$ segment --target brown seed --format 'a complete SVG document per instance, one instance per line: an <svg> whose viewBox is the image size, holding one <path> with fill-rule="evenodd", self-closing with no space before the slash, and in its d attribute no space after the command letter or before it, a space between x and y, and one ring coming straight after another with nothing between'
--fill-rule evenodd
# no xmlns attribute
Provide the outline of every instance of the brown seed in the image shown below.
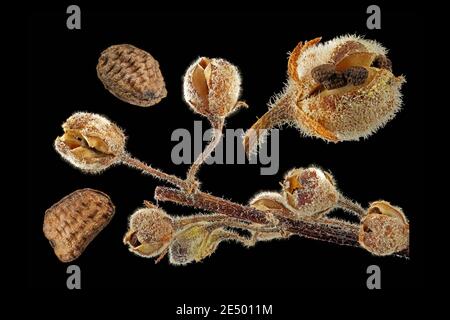
<svg viewBox="0 0 450 320"><path fill-rule="evenodd" d="M330 77L336 73L336 69L334 65L332 64L322 64L312 69L311 72L313 79L319 83L323 83L323 82L328 80Z"/></svg>
<svg viewBox="0 0 450 320"><path fill-rule="evenodd" d="M388 69L386 70L392 71L392 63L390 59L383 55L378 55L374 60L372 63L372 67L383 69Z"/></svg>
<svg viewBox="0 0 450 320"><path fill-rule="evenodd" d="M159 67L159 64L148 52L127 44L113 45L102 52L97 65L97 74L99 78L108 90L119 99L131 104L144 107L155 105L167 96L164 80Z"/></svg>
<svg viewBox="0 0 450 320"><path fill-rule="evenodd" d="M341 73L335 72L337 73L332 74L328 79L322 82L322 86L323 85L325 89L330 90L339 88L343 87L347 85L347 81L343 74Z"/></svg>
<svg viewBox="0 0 450 320"><path fill-rule="evenodd" d="M344 76L348 83L350 83L356 86L356 85L360 85L364 83L368 77L368 71L366 68L358 66L354 66L347 69L343 72Z"/></svg>
<svg viewBox="0 0 450 320"><path fill-rule="evenodd" d="M44 217L43 232L53 248L56 255L61 262L69 262L75 260L81 255L88 245L96 236L109 222L114 214L115 208L108 195L102 192L91 189L80 189L66 196L47 210Z"/></svg>

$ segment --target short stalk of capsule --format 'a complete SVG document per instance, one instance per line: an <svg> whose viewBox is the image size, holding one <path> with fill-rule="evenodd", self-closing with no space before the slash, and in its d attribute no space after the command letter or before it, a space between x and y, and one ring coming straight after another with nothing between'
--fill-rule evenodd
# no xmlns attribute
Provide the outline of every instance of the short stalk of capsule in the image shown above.
<svg viewBox="0 0 450 320"><path fill-rule="evenodd" d="M196 180L196 176L199 170L201 165L208 159L212 152L217 146L220 142L224 125L225 120L222 116L221 118L209 118L211 125L213 129L213 136L210 142L203 151L196 159L188 171L184 189L186 192L191 193L195 192L199 184Z"/></svg>
<svg viewBox="0 0 450 320"><path fill-rule="evenodd" d="M243 140L244 149L247 155L250 155L262 141L268 130L282 125L292 120L293 109L295 108L295 101L297 96L297 92L286 92L275 101L271 106L270 110L261 117L257 121L246 133Z"/></svg>
<svg viewBox="0 0 450 320"><path fill-rule="evenodd" d="M347 198L342 195L340 195L336 206L346 211L354 214L360 218L364 217L366 215L366 211L362 206L355 202Z"/></svg>

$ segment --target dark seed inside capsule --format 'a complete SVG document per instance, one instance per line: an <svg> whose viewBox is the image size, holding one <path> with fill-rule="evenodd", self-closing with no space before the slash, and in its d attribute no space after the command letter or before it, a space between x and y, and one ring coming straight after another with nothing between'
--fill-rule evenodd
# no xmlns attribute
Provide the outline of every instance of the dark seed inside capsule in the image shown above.
<svg viewBox="0 0 450 320"><path fill-rule="evenodd" d="M321 83L329 79L332 75L336 73L336 70L334 65L330 64L324 64L316 67L311 70L311 74L314 80L320 83Z"/></svg>
<svg viewBox="0 0 450 320"><path fill-rule="evenodd" d="M376 68L385 69L392 71L392 61L383 55L378 55L374 60L372 63L372 66Z"/></svg>
<svg viewBox="0 0 450 320"><path fill-rule="evenodd" d="M364 83L368 76L368 71L366 68L359 66L354 66L345 70L343 74L348 83L355 85L360 85Z"/></svg>
<svg viewBox="0 0 450 320"><path fill-rule="evenodd" d="M348 82L342 73L338 72L333 64L324 64L318 66L311 70L311 74L314 80L323 85L324 88L329 90L334 89L345 86Z"/></svg>
<svg viewBox="0 0 450 320"><path fill-rule="evenodd" d="M328 79L322 82L322 86L323 85L325 89L329 90L338 88L343 87L347 85L347 81L342 73L335 72L335 73L331 75Z"/></svg>

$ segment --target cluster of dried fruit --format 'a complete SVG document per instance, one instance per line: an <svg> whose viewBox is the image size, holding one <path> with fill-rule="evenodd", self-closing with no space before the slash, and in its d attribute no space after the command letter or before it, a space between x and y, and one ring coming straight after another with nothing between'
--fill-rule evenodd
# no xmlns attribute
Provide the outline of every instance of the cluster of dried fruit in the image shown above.
<svg viewBox="0 0 450 320"><path fill-rule="evenodd" d="M338 191L334 178L330 173L315 167L293 169L285 175L281 192L260 192L245 206L202 192L196 174L202 164L219 142L226 117L246 103L239 101L241 81L237 67L224 60L201 57L188 68L184 78L184 94L186 102L196 112L207 117L215 131L210 143L194 162L183 179L154 168L134 158L126 152L124 131L105 117L90 113L74 113L63 125L64 134L55 140L55 148L62 157L77 168L89 173L97 173L115 164L124 164L175 185L177 189L157 187L154 199L173 202L213 212L176 218L149 202L132 214L129 221L129 229L123 240L132 252L145 257L158 257L157 262L168 253L170 263L180 265L202 260L216 250L220 242L230 240L251 246L258 242L295 235L346 245L359 246L376 255L407 254L409 246L409 224L401 209L382 201L373 202L367 210L345 197ZM393 76L391 62L386 56L386 50L378 43L352 36L344 36L319 45L319 38L298 45L292 53L288 65L289 82L285 91L251 129L265 129L287 122L293 122L305 133L335 142L354 139L371 134L390 119L400 107L401 97L400 88L405 79ZM78 257L97 233L107 224L114 210L108 197L94 190L81 190L68 196L47 211L43 229L61 261L70 261ZM148 106L158 102L167 94L158 64L148 53L129 45L111 46L101 54L97 70L99 77L109 91L124 101L141 106ZM328 217L328 213L338 207L357 216L361 222L357 224ZM255 149L263 132L249 130L243 139L248 151ZM247 230L248 237L237 233L234 229Z"/></svg>

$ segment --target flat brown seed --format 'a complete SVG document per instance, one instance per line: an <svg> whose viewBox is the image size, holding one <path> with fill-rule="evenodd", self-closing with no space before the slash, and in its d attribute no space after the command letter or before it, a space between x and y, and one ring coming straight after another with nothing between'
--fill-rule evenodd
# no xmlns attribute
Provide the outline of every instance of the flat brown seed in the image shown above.
<svg viewBox="0 0 450 320"><path fill-rule="evenodd" d="M45 214L43 228L44 234L51 244L58 259L63 262L69 262L78 258L83 252L88 245L96 236L109 222L114 214L115 208L108 195L96 190L90 189L80 189L66 196L47 210Z"/></svg>
<svg viewBox="0 0 450 320"><path fill-rule="evenodd" d="M337 73L332 74L328 79L322 82L322 85L326 88L324 89L330 90L335 89L346 86L347 85L347 81L343 74L341 73L335 72Z"/></svg>
<svg viewBox="0 0 450 320"><path fill-rule="evenodd" d="M376 68L385 69L392 71L392 63L390 59L383 55L378 55L374 60L372 63L372 66Z"/></svg>
<svg viewBox="0 0 450 320"><path fill-rule="evenodd" d="M316 67L311 70L311 75L315 81L321 83L329 79L332 75L336 73L336 69L334 65L332 64L323 64Z"/></svg>
<svg viewBox="0 0 450 320"><path fill-rule="evenodd" d="M347 69L343 72L344 76L348 83L350 83L354 85L360 85L364 83L368 77L368 71L366 68L358 66L354 66Z"/></svg>
<svg viewBox="0 0 450 320"><path fill-rule="evenodd" d="M146 107L154 105L158 103L167 96L167 92L162 74L159 67L159 63L148 52L127 44L113 45L102 52L97 65L97 75L107 89L118 98L128 103L139 106Z"/></svg>

